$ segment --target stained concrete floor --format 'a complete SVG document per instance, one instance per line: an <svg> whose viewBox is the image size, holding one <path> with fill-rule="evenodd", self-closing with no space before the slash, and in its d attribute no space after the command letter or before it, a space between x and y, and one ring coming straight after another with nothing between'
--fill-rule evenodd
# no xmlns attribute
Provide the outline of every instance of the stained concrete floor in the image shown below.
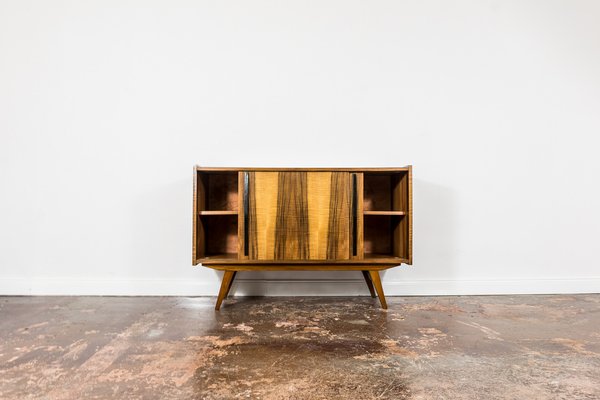
<svg viewBox="0 0 600 400"><path fill-rule="evenodd" d="M220 312L213 311L214 298L139 297L0 297L0 399L397 399L600 399L600 295L555 296L413 297L389 297L389 310L380 310L375 299L318 297L304 298L228 298Z"/></svg>

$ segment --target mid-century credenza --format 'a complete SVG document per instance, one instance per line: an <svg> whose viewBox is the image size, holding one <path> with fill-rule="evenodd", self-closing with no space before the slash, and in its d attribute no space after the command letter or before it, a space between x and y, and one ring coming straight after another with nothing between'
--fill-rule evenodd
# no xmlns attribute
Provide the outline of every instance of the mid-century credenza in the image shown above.
<svg viewBox="0 0 600 400"><path fill-rule="evenodd" d="M228 294L237 271L306 270L361 270L372 297L378 295L382 308L388 308L378 271L403 264L412 264L412 167L384 168L209 168L196 166L194 170L193 217L193 263L224 271L223 277L215 308L219 309L223 300Z"/></svg>

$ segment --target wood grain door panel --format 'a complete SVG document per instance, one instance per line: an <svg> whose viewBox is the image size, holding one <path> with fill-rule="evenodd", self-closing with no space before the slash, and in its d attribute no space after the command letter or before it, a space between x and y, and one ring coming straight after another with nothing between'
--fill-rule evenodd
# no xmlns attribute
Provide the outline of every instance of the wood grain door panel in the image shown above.
<svg viewBox="0 0 600 400"><path fill-rule="evenodd" d="M350 173L344 172L279 171L281 172L249 172L249 226L248 257L252 260L343 260L350 259Z"/></svg>

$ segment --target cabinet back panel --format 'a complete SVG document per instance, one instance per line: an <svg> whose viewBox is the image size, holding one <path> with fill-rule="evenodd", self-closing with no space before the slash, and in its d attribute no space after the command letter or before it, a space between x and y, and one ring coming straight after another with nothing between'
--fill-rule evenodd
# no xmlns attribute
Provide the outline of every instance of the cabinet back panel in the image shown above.
<svg viewBox="0 0 600 400"><path fill-rule="evenodd" d="M227 215L229 216L209 217L201 217L201 223L203 228L207 234L205 234L205 252L204 256L210 256L230 254L235 254L238 250L238 242L237 215Z"/></svg>
<svg viewBox="0 0 600 400"><path fill-rule="evenodd" d="M363 206L365 211L376 211L380 210L383 211L392 209L392 180L390 174L364 174L364 201Z"/></svg>
<svg viewBox="0 0 600 400"><path fill-rule="evenodd" d="M237 173L217 174L206 174L207 185L206 196L207 210L238 210L238 174Z"/></svg>
<svg viewBox="0 0 600 400"><path fill-rule="evenodd" d="M366 258L372 255L383 255L394 256L394 249L392 237L392 228L397 222L394 217L386 216L368 216L364 218L364 253Z"/></svg>

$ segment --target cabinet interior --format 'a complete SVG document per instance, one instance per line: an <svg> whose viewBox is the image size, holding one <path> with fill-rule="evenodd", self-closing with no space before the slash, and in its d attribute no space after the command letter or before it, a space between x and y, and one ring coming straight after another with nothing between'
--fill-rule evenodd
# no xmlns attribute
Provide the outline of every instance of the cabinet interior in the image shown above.
<svg viewBox="0 0 600 400"><path fill-rule="evenodd" d="M237 215L211 215L209 216L201 216L200 220L205 232L205 248L204 257L233 258L237 258L238 246L238 219Z"/></svg>
<svg viewBox="0 0 600 400"><path fill-rule="evenodd" d="M198 172L198 200L200 204L199 210L204 211L238 211L238 172L226 172L212 173Z"/></svg>
<svg viewBox="0 0 600 400"><path fill-rule="evenodd" d="M364 173L363 178L363 213L363 229L364 233L363 244L364 258L384 258L391 257L409 259L408 249L409 245L409 179L407 171L401 172L369 173Z"/></svg>
<svg viewBox="0 0 600 400"><path fill-rule="evenodd" d="M239 206L238 171L210 172L197 171L196 186L197 217L196 232L196 258L237 258L238 246L238 212Z"/></svg>

